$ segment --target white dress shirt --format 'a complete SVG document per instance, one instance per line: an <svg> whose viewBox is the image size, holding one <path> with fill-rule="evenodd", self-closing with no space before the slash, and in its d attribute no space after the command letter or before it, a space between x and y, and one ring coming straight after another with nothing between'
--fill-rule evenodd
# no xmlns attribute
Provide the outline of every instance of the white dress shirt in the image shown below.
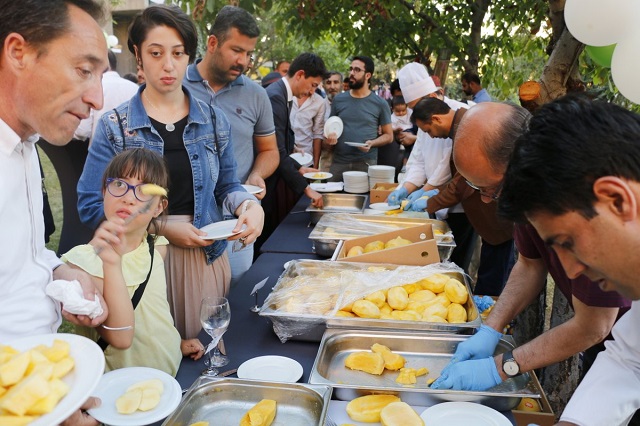
<svg viewBox="0 0 640 426"><path fill-rule="evenodd" d="M574 423L581 426L620 425L626 425L634 414L640 407L640 332L637 327L640 322L640 302L634 301L630 310L617 321L612 330L613 339L605 341L606 350L597 355L596 360L572 396L561 416L560 420Z"/></svg>
<svg viewBox="0 0 640 426"><path fill-rule="evenodd" d="M79 126L74 135L75 139L85 140L91 138L96 128L100 118L105 112L113 109L134 96L138 90L138 85L128 80L123 78L115 71L108 71L103 74L102 80L104 101L102 109L96 111L92 109L89 117L81 121Z"/></svg>
<svg viewBox="0 0 640 426"><path fill-rule="evenodd" d="M55 332L61 323L60 306L45 294L45 287L52 279L52 270L62 263L53 252L45 248L42 185L35 144L38 139L36 134L24 142L4 121L0 120L0 231L2 250L0 257L0 342L7 343L14 339L30 335Z"/></svg>
<svg viewBox="0 0 640 426"><path fill-rule="evenodd" d="M323 139L326 110L326 104L325 99L318 94L314 92L312 96L307 98L302 105L298 105L298 98L294 98L293 105L290 118L291 118L292 129L295 135L295 145L297 150L313 155L313 139Z"/></svg>

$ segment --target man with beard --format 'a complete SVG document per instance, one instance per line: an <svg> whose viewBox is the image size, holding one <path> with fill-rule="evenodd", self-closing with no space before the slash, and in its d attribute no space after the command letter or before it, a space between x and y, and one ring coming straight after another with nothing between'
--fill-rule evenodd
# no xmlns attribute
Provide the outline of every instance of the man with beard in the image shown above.
<svg viewBox="0 0 640 426"><path fill-rule="evenodd" d="M467 96L471 96L474 103L488 102L492 101L491 97L486 90L482 88L479 76L475 73L470 71L464 74L461 78L461 82L463 91Z"/></svg>
<svg viewBox="0 0 640 426"><path fill-rule="evenodd" d="M261 200L266 194L265 179L274 173L279 163L279 156L271 105L265 90L243 74L253 52L260 32L256 22L250 13L238 7L225 6L219 12L210 30L204 58L189 66L183 84L198 98L222 109L231 123L232 141L238 176L241 182L264 189L255 196ZM233 245L229 244L228 251L232 272L232 286L252 264L254 247L251 245L242 250L233 252Z"/></svg>
<svg viewBox="0 0 640 426"><path fill-rule="evenodd" d="M334 156L330 171L333 175L331 181L343 181L343 172L354 170L367 172L369 165L377 164L378 152L377 148L393 142L393 134L389 107L386 101L370 90L369 83L374 71L374 64L371 58L361 55L353 58L349 71L349 91L337 95L332 103L331 116L338 116L343 121L343 131L339 139L335 133L327 135L327 143L334 146ZM344 142L354 142L364 144L358 147L348 145ZM381 134L377 133L380 127Z"/></svg>
<svg viewBox="0 0 640 426"><path fill-rule="evenodd" d="M337 71L329 71L328 76L323 83L326 94L325 103L326 101L325 117L325 121L330 117L331 111L331 106L336 95L337 95L343 92L343 77L341 73ZM333 146L327 144L323 139L320 157L319 168L322 171L329 172L333 158Z"/></svg>

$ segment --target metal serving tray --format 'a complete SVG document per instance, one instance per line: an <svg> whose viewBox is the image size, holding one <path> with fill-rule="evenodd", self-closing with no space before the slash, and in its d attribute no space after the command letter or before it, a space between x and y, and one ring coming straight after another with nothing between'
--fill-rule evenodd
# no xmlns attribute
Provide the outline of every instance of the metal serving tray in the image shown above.
<svg viewBox="0 0 640 426"><path fill-rule="evenodd" d="M297 384L268 382L228 378L220 379L200 377L193 384L183 398L177 409L163 422L162 426L186 426L198 421L209 421L211 425L222 426L237 426L245 413L262 399L274 399L277 403L276 415L272 426L323 426L331 397L332 389L326 385Z"/></svg>
<svg viewBox="0 0 640 426"><path fill-rule="evenodd" d="M340 212L345 213L363 213L368 201L368 195L348 194L342 194L333 193L329 194L323 194L323 208L316 208L311 205L305 210L310 213L312 225L313 224L317 223L324 214Z"/></svg>
<svg viewBox="0 0 640 426"><path fill-rule="evenodd" d="M347 240L392 231L396 229L403 229L427 223L431 223L434 231L439 230L444 235L435 235L441 260L448 260L456 245L451 235L451 230L446 222L434 219L424 218L413 218L399 217L395 215L376 215L337 213L330 213L322 216L309 236L313 242L316 254L326 257L332 257L340 240Z"/></svg>
<svg viewBox="0 0 640 426"><path fill-rule="evenodd" d="M281 337L283 331L291 332L287 338L309 341L320 341L325 328L416 331L427 332L468 333L481 326L481 318L471 295L464 306L467 310L468 322L455 324L430 322L359 318L352 318L285 312L272 308L269 296L260 310L260 315L269 318L274 325L274 331ZM405 268L421 268L417 267L382 264L374 264L336 261L334 262L307 260L292 261L280 277L273 291L277 291L287 286L290 281L300 276L310 277L310 281L321 274L340 276L341 271L365 271L369 268L383 268L387 270L394 270L400 267ZM338 296L344 291L347 284L337 279L325 282L313 283L321 286L328 300L339 303ZM468 294L472 295L467 278L462 273L454 272L440 272L459 280L465 284Z"/></svg>
<svg viewBox="0 0 640 426"><path fill-rule="evenodd" d="M389 393L398 395L407 404L428 406L443 401L464 401L481 403L500 411L506 411L515 408L522 397L540 398L527 373L508 380L486 391L463 391L430 389L425 383L428 378L437 378L450 360L458 344L470 336L436 333L361 331L329 329L325 332L309 378L309 383L329 385L334 388L334 396L341 400L351 400L357 397L374 393ZM344 364L346 357L352 352L368 351L375 342L389 347L393 352L401 354L406 360L406 367L417 368L425 367L429 369L428 375L419 377L415 385L407 386L394 382L400 372L386 371L379 376L346 368ZM503 339L499 343L495 353L502 353L514 347L513 343Z"/></svg>

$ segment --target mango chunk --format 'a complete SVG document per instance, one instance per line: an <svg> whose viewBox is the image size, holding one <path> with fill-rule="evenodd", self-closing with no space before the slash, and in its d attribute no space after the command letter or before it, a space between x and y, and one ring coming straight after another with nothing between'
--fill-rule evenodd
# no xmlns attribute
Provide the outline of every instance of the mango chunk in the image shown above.
<svg viewBox="0 0 640 426"><path fill-rule="evenodd" d="M19 416L25 415L28 409L38 401L46 396L50 391L50 385L45 379L38 375L32 375L23 380L18 384L14 386L4 395L0 401L0 408Z"/></svg>
<svg viewBox="0 0 640 426"><path fill-rule="evenodd" d="M385 362L383 357L381 354L372 352L354 352L349 354L345 360L345 366L353 370L363 371L372 374L380 375L384 372Z"/></svg>
<svg viewBox="0 0 640 426"><path fill-rule="evenodd" d="M405 402L394 402L384 407L380 414L380 421L383 426L424 426L425 424L419 415Z"/></svg>
<svg viewBox="0 0 640 426"><path fill-rule="evenodd" d="M275 400L263 399L250 409L241 419L240 426L270 426L276 416L277 404Z"/></svg>
<svg viewBox="0 0 640 426"><path fill-rule="evenodd" d="M380 412L388 405L395 402L399 402L400 398L394 395L379 394L377 395L368 395L356 398L348 403L346 409L347 413L352 420L360 422L374 423L380 421Z"/></svg>
<svg viewBox="0 0 640 426"><path fill-rule="evenodd" d="M11 359L0 366L0 385L7 387L18 383L23 377L29 365L31 358L30 352L23 352L12 357Z"/></svg>

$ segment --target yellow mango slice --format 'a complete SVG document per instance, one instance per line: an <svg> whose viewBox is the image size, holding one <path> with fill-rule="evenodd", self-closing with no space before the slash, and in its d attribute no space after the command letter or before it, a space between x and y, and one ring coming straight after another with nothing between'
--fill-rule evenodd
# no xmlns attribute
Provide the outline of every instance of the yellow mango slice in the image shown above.
<svg viewBox="0 0 640 426"><path fill-rule="evenodd" d="M31 355L29 351L13 355L11 359L0 366L0 385L7 387L18 383L23 377L29 365L31 359Z"/></svg>
<svg viewBox="0 0 640 426"><path fill-rule="evenodd" d="M138 410L143 411L148 411L154 409L159 403L161 398L162 392L155 388L142 388L142 398L138 407Z"/></svg>
<svg viewBox="0 0 640 426"><path fill-rule="evenodd" d="M22 426L27 425L34 421L35 421L36 417L32 416L18 416L4 415L0 415L0 425L7 426Z"/></svg>
<svg viewBox="0 0 640 426"><path fill-rule="evenodd" d="M379 395L368 395L356 398L348 403L346 409L347 413L352 420L360 422L374 423L380 421L380 413L388 404L400 401L400 398L394 395L377 394Z"/></svg>
<svg viewBox="0 0 640 426"><path fill-rule="evenodd" d="M69 386L59 379L54 379L49 382L50 387L50 391L48 395L38 401L27 410L26 414L31 415L41 415L49 413L55 408L58 403L69 391Z"/></svg>
<svg viewBox="0 0 640 426"><path fill-rule="evenodd" d="M383 426L424 426L425 424L419 415L405 402L394 402L384 407L380 414L380 421Z"/></svg>
<svg viewBox="0 0 640 426"><path fill-rule="evenodd" d="M372 302L368 300L358 300L353 304L352 309L353 313L354 313L360 317L365 318L380 318L380 310L377 305Z"/></svg>
<svg viewBox="0 0 640 426"><path fill-rule="evenodd" d="M380 308L384 305L386 301L386 297L384 292L380 291L375 291L364 298L364 300L370 301L374 304L379 308Z"/></svg>
<svg viewBox="0 0 640 426"><path fill-rule="evenodd" d="M447 308L448 313L447 315L447 319L449 323L463 323L467 322L467 312L465 308L461 305L457 303L451 303Z"/></svg>
<svg viewBox="0 0 640 426"><path fill-rule="evenodd" d="M422 288L426 290L429 290L435 293L439 293L444 291L445 284L449 281L450 277L444 274L436 273L424 279L419 282Z"/></svg>
<svg viewBox="0 0 640 426"><path fill-rule="evenodd" d="M370 374L380 375L384 372L385 362L383 357L381 354L372 352L353 352L346 357L345 362L345 366L351 369L366 372Z"/></svg>
<svg viewBox="0 0 640 426"><path fill-rule="evenodd" d="M277 404L275 400L263 399L250 409L242 418L240 422L240 426L270 426L276 416Z"/></svg>
<svg viewBox="0 0 640 426"><path fill-rule="evenodd" d="M394 287L390 288L387 294L387 302L392 309L399 310L404 310L409 302L409 297L407 291L403 287L399 286Z"/></svg>
<svg viewBox="0 0 640 426"><path fill-rule="evenodd" d="M466 287L459 281L455 279L450 279L445 285L444 292L449 300L453 303L463 304L467 302L468 297L468 293Z"/></svg>
<svg viewBox="0 0 640 426"><path fill-rule="evenodd" d="M22 417L32 405L49 394L50 390L50 386L48 382L39 375L32 375L23 380L18 384L14 386L4 395L0 401L0 408Z"/></svg>
<svg viewBox="0 0 640 426"><path fill-rule="evenodd" d="M126 393L134 389L139 388L143 390L148 389L155 389L162 394L164 387L163 382L159 379L151 379L135 383L127 388Z"/></svg>

